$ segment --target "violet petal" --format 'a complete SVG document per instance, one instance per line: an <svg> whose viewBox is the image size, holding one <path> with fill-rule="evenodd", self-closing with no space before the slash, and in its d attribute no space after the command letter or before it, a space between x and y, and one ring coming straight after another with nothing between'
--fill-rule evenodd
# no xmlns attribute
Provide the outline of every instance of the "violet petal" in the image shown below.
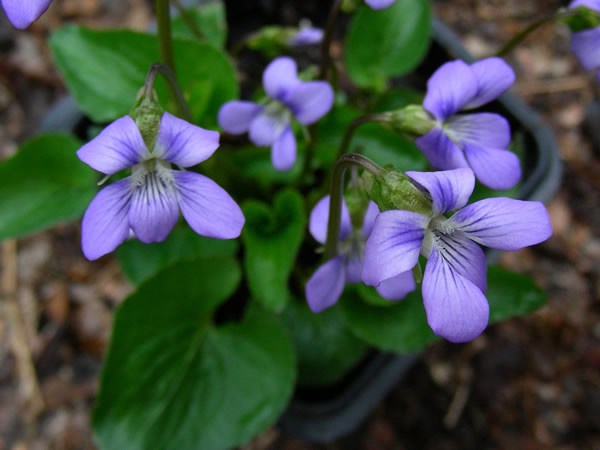
<svg viewBox="0 0 600 450"><path fill-rule="evenodd" d="M454 114L460 110L473 99L477 92L477 80L474 73L468 65L462 61L458 60L442 64L429 79L427 85L427 92L423 104L424 108L432 114L437 119L442 121Z"/></svg>
<svg viewBox="0 0 600 450"><path fill-rule="evenodd" d="M148 151L138 128L133 119L129 116L124 116L111 123L97 136L78 150L77 155L79 159L94 169L107 175L111 175L130 167L140 162L142 158Z"/></svg>
<svg viewBox="0 0 600 450"><path fill-rule="evenodd" d="M365 3L370 7L375 10L383 9L388 7L392 5L395 1L396 0L365 0Z"/></svg>
<svg viewBox="0 0 600 450"><path fill-rule="evenodd" d="M226 132L236 135L248 132L252 121L257 117L264 107L253 102L245 101L231 101L224 104L220 109L218 115L218 122L220 127Z"/></svg>
<svg viewBox="0 0 600 450"><path fill-rule="evenodd" d="M543 203L532 201L524 201L506 198L490 198L473 203L460 210L449 219L453 226L467 234L471 239L485 246L502 250L515 250L543 242L552 235L552 227L549 215Z"/></svg>
<svg viewBox="0 0 600 450"><path fill-rule="evenodd" d="M266 92L271 98L284 102L293 89L301 82L297 75L297 66L294 60L288 57L278 57L268 65L263 74L263 85Z"/></svg>
<svg viewBox="0 0 600 450"><path fill-rule="evenodd" d="M384 280L391 278L403 272L411 270L417 263L422 243L429 220L429 218L417 213L398 210L390 210L382 213L377 216L372 232L366 243L364 264L362 278L366 284L376 286Z"/></svg>
<svg viewBox="0 0 600 450"><path fill-rule="evenodd" d="M184 168L190 167L200 163L208 159L216 150L219 146L219 133L215 131L207 130L189 123L170 114L165 112L161 118L160 127L155 150L153 155Z"/></svg>
<svg viewBox="0 0 600 450"><path fill-rule="evenodd" d="M164 174L154 171L148 172L141 183L135 186L129 212L129 223L137 238L144 243L161 242L167 237L177 222L179 215L177 193L171 173L176 173L163 167Z"/></svg>
<svg viewBox="0 0 600 450"><path fill-rule="evenodd" d="M456 231L450 234L439 233L433 241L432 248L432 252L434 247L451 267L453 271L469 280L473 283L484 293L487 288L487 265L485 255L481 247L464 233L460 231Z"/></svg>
<svg viewBox="0 0 600 450"><path fill-rule="evenodd" d="M489 148L481 148L465 144L465 155L477 178L481 183L493 189L501 190L510 189L518 183L521 177L521 172L520 161L516 154L508 150Z"/></svg>
<svg viewBox="0 0 600 450"><path fill-rule="evenodd" d="M289 126L289 123L284 116L269 114L267 114L264 110L251 121L249 132L249 138L256 146L271 146L282 134Z"/></svg>
<svg viewBox="0 0 600 450"><path fill-rule="evenodd" d="M369 203L363 219L363 225L362 223L361 233L364 238L368 238L371 233L377 216L380 212L378 207L373 201L369 201Z"/></svg>
<svg viewBox="0 0 600 450"><path fill-rule="evenodd" d="M457 115L447 120L444 125L447 133L455 142L472 144L481 147L506 148L510 144L511 136L510 127L507 120L503 117L497 114L489 113L475 113L471 114Z"/></svg>
<svg viewBox="0 0 600 450"><path fill-rule="evenodd" d="M573 33L571 37L571 49L576 56L582 66L587 70L600 69L600 51L598 51L600 47L600 27L595 28Z"/></svg>
<svg viewBox="0 0 600 450"><path fill-rule="evenodd" d="M203 236L221 239L231 239L239 236L245 221L242 211L237 204L226 191L213 181L207 177L194 172L175 171L174 175L179 197L179 203L183 216L194 231Z"/></svg>
<svg viewBox="0 0 600 450"><path fill-rule="evenodd" d="M343 258L338 256L328 261L321 265L308 281L305 288L306 296L309 308L314 312L317 313L335 304L343 292L345 284L345 274Z"/></svg>
<svg viewBox="0 0 600 450"><path fill-rule="evenodd" d="M489 308L488 303L483 293L476 285L453 270L447 261L443 259L438 251L434 248L427 263L424 275L422 291L423 295L423 300L428 322L435 334L455 343L459 343L471 341L481 334L487 325L489 317Z"/></svg>
<svg viewBox="0 0 600 450"><path fill-rule="evenodd" d="M113 251L117 247L129 237L129 228L128 213L131 199L130 178L126 178L107 186L98 192L86 210L82 222L82 250L87 259L94 260Z"/></svg>
<svg viewBox="0 0 600 450"><path fill-rule="evenodd" d="M295 137L291 128L288 126L272 145L271 156L272 163L274 168L279 171L287 171L291 170L296 160L297 154L297 146Z"/></svg>
<svg viewBox="0 0 600 450"><path fill-rule="evenodd" d="M325 244L326 240L329 214L329 206L330 196L328 195L319 200L312 210L309 219L309 230L312 236L321 244ZM344 239L351 231L351 222L347 206L343 200L342 205L340 232L340 239Z"/></svg>
<svg viewBox="0 0 600 450"><path fill-rule="evenodd" d="M469 198L473 191L475 183L475 178L472 170L465 168L435 172L415 172L409 171L405 173L428 191L433 201L433 216L437 216L446 212L455 210L462 207L467 203Z"/></svg>
<svg viewBox="0 0 600 450"><path fill-rule="evenodd" d="M17 29L26 29L30 24L36 20L47 10L50 5L52 0L2 0L2 5L9 20Z"/></svg>
<svg viewBox="0 0 600 450"><path fill-rule="evenodd" d="M404 299L406 295L415 290L416 285L412 271L407 271L389 279L383 280L376 289L380 296L387 300L396 301Z"/></svg>
<svg viewBox="0 0 600 450"><path fill-rule="evenodd" d="M293 113L296 119L303 125L309 125L315 122L328 113L333 105L334 97L333 89L326 81L313 81L299 84L292 89L286 101L286 103Z"/></svg>
<svg viewBox="0 0 600 450"><path fill-rule="evenodd" d="M426 134L416 139L415 143L425 156L433 167L440 170L448 170L463 167L468 167L468 164L461 150L445 133L440 127L435 127Z"/></svg>
<svg viewBox="0 0 600 450"><path fill-rule="evenodd" d="M515 74L511 66L506 63L502 58L496 57L491 57L476 62L471 65L471 68L474 73L477 80L477 92L474 98L468 102L464 109L476 108L485 104L497 98L514 84L515 78Z"/></svg>

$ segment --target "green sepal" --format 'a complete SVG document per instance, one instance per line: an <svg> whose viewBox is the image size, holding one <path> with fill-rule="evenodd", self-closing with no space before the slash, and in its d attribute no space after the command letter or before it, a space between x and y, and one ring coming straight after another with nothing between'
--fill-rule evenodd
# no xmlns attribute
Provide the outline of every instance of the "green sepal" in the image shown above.
<svg viewBox="0 0 600 450"><path fill-rule="evenodd" d="M159 132L161 118L164 111L159 102L157 93L152 89L150 95L145 95L145 89L141 88L137 98L135 106L131 110L130 115L137 125L146 146L149 150L153 149Z"/></svg>
<svg viewBox="0 0 600 450"><path fill-rule="evenodd" d="M420 105L409 105L401 109L387 112L381 114L382 118L381 122L394 131L401 133L408 137L414 138L422 136L428 133L431 129L435 127L436 123L430 114Z"/></svg>
<svg viewBox="0 0 600 450"><path fill-rule="evenodd" d="M419 189L408 176L392 167L386 166L381 175L374 175L365 171L362 173L362 180L365 188L369 196L378 206L381 212L393 209L405 210L419 213L427 216L431 216L433 212L432 202L425 192Z"/></svg>
<svg viewBox="0 0 600 450"><path fill-rule="evenodd" d="M563 22L569 27L572 32L579 32L600 27L600 12L589 8L585 6L579 6L572 9L578 13L577 15L568 16L563 18Z"/></svg>

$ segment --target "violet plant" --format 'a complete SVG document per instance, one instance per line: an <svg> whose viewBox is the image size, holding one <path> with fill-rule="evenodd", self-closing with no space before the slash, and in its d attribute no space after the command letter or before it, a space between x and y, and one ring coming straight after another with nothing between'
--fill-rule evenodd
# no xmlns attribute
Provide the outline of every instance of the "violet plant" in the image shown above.
<svg viewBox="0 0 600 450"><path fill-rule="evenodd" d="M242 444L276 422L292 400L295 386L329 385L368 361L374 349L412 355L438 339L467 343L486 331L487 324L531 311L544 304L545 296L530 277L488 264L484 247L511 251L546 241L553 231L545 206L521 189L529 180L531 153L518 123L502 111L497 99L515 82L515 73L503 56L539 26L561 20L573 30L572 49L586 70L600 70L598 38L600 8L596 0L575 0L570 7L533 23L494 56L476 61L437 61L433 72L424 69L431 40L431 10L427 0L334 0L328 17L313 17L313 25L264 26L228 48L224 5L217 1L184 10L178 2L156 0L157 33L90 29L74 24L53 31L49 44L57 67L79 109L93 126L41 135L24 144L15 156L0 164L0 238L16 238L81 218L81 254L89 260L116 258L135 289L117 309L92 420L96 441L101 449L226 449ZM48 8L50 1L1 1L13 26L25 29ZM262 67L262 77L245 70L241 60ZM406 81L416 79L427 85L425 93ZM348 14L349 24L343 28L340 14Z"/></svg>

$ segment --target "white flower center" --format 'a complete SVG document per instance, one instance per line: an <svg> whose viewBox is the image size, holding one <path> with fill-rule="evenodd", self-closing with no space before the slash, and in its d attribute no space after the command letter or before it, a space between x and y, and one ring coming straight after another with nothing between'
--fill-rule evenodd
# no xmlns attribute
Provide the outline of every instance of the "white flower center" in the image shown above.
<svg viewBox="0 0 600 450"><path fill-rule="evenodd" d="M132 169L131 184L132 191L137 191L142 190L144 195L154 199L166 196L174 190L175 180L171 169L171 165L168 161L152 158L135 165Z"/></svg>

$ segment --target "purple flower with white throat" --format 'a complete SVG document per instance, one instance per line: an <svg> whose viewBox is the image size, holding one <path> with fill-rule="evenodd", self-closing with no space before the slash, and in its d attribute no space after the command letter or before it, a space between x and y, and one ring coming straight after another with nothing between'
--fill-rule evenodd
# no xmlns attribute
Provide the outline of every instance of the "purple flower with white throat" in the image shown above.
<svg viewBox="0 0 600 450"><path fill-rule="evenodd" d="M583 67L587 70L596 71L596 77L600 82L600 27L596 27L580 31L573 32L571 38L571 49ZM600 13L600 0L574 0L569 6L570 9L578 7L586 7Z"/></svg>
<svg viewBox="0 0 600 450"><path fill-rule="evenodd" d="M485 255L480 245L502 250L515 250L545 241L552 233L550 218L543 204L532 201L523 201L506 198L494 198L482 200L465 206L474 188L475 179L470 169L462 168L449 171L429 173L411 172L405 173L430 194L433 204L433 213L429 216L410 211L396 210L385 211L378 216L366 245L363 278L367 284L378 285L381 281L410 270L416 265L420 254L428 258L424 273L422 288L423 299L429 325L436 334L452 342L467 342L480 335L488 324L489 306L484 294L487 284ZM459 209L448 219L446 213Z"/></svg>
<svg viewBox="0 0 600 450"><path fill-rule="evenodd" d="M291 126L292 118L304 125L310 125L325 115L333 105L334 95L331 86L325 81L302 82L298 77L296 64L292 58L280 57L271 62L263 74L263 86L270 99L265 105L247 101L232 101L223 105L219 112L218 121L223 130L232 134L242 134L248 131L250 140L257 146L271 146L271 157L273 165L277 170L286 171L292 168L296 159L296 141Z"/></svg>
<svg viewBox="0 0 600 450"><path fill-rule="evenodd" d="M395 1L396 0L365 0L365 3L370 7L375 10L384 9L392 5Z"/></svg>
<svg viewBox="0 0 600 450"><path fill-rule="evenodd" d="M499 58L495 57L482 60L470 65L459 60L443 64L429 79L423 106L435 119L436 125L426 134L416 139L416 144L434 168L442 170L470 167L481 183L494 189L509 189L517 183L522 175L518 157L507 149L511 139L509 123L499 114L485 113L457 114L461 111L477 108L497 98L514 83L515 76L511 67Z"/></svg>
<svg viewBox="0 0 600 450"><path fill-rule="evenodd" d="M128 168L132 169L131 175L104 188L95 196L85 213L82 224L82 247L84 255L90 260L94 260L112 251L130 236L130 229L139 240L145 243L159 242L164 240L178 221L180 208L185 219L195 232L204 236L222 239L231 239L239 236L245 220L240 208L227 192L206 176L191 171L173 170L171 164L184 168L191 167L208 159L219 146L219 134L190 124L167 113L163 113L156 141L152 149L148 149L138 127L132 117L126 115L112 123L95 138L78 150L77 155L81 160L93 168L109 176Z"/></svg>
<svg viewBox="0 0 600 450"><path fill-rule="evenodd" d="M321 265L306 284L306 294L308 305L313 312L319 312L334 305L341 295L347 283L358 283L362 281L361 275L363 267L364 252L365 242L371 232L376 217L379 211L375 203L370 202L364 216L362 226L360 230L353 228L345 201L342 205L342 213L340 227L340 239L338 249L338 255ZM389 300L399 300L415 289L415 283L412 273L408 272L384 281L377 288L379 295ZM329 217L329 207L330 197L326 196L317 203L310 215L309 229L314 238L320 243L325 244Z"/></svg>
<svg viewBox="0 0 600 450"><path fill-rule="evenodd" d="M48 8L53 0L2 0L2 5L9 20L16 28L23 29L27 28L30 24L39 18Z"/></svg>

